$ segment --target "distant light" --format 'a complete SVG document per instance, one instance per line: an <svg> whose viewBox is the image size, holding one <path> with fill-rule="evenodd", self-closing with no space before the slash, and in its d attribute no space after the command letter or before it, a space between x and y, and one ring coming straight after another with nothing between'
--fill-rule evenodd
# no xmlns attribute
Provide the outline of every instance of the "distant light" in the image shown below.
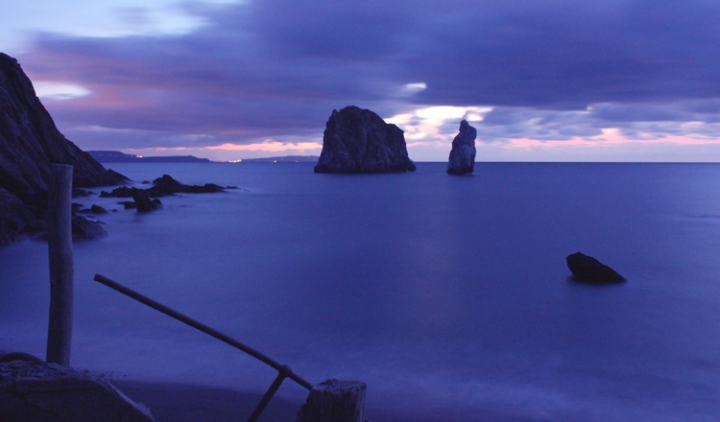
<svg viewBox="0 0 720 422"><path fill-rule="evenodd" d="M36 93L39 98L44 98L54 100L69 100L90 95L92 92L84 87L83 86L71 83L53 82L37 82L33 83Z"/></svg>

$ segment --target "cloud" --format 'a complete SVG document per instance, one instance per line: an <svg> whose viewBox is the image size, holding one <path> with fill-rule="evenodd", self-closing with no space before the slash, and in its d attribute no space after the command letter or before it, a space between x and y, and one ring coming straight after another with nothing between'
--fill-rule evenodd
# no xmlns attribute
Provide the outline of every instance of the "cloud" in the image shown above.
<svg viewBox="0 0 720 422"><path fill-rule="evenodd" d="M35 82L34 86L37 96L42 99L57 100L68 100L80 97L84 97L90 95L92 92L82 86L72 83L50 82Z"/></svg>
<svg viewBox="0 0 720 422"><path fill-rule="evenodd" d="M719 4L696 0L681 2L638 0L578 1L393 1L338 2L324 1L257 0L238 3L168 2L177 15L197 23L176 31L161 30L154 11L136 5L113 16L131 33L102 37L57 32L36 34L32 47L18 58L34 82L83 86L90 94L46 104L63 131L89 145L97 134L87 127L105 127L103 142L121 147L159 147L240 145L289 136L317 140L331 111L352 104L371 109L399 124L411 142L445 142L455 134L461 117L473 120L482 143L507 142L511 139L533 139L542 142L594 138L610 127L633 139L675 136L713 137L720 113L720 80L714 75L720 64ZM443 110L451 114L440 116L431 113Z"/></svg>

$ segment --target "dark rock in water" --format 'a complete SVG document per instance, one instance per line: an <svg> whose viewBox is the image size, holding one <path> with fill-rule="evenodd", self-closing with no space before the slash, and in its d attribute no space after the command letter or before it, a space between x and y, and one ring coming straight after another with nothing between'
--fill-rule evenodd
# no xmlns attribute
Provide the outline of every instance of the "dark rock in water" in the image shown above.
<svg viewBox="0 0 720 422"><path fill-rule="evenodd" d="M90 209L90 213L97 214L107 214L108 212L106 209L98 205L94 204L93 204Z"/></svg>
<svg viewBox="0 0 720 422"><path fill-rule="evenodd" d="M110 192L102 191L99 197L109 197L130 198L134 196L138 190L146 192L148 196L156 198L173 195L179 193L213 193L222 192L226 189L216 184L206 184L202 186L198 185L185 185L174 179L168 175L164 175L154 180L153 187L146 189L133 188L125 186L119 187Z"/></svg>
<svg viewBox="0 0 720 422"><path fill-rule="evenodd" d="M71 223L72 227L72 234L73 240L94 240L107 234L106 230L98 222L90 220L84 217L76 215L72 217Z"/></svg>
<svg viewBox="0 0 720 422"><path fill-rule="evenodd" d="M3 204L0 208L0 245L13 241L21 234L39 226L47 208L48 184L51 163L73 165L73 183L75 187L114 185L126 180L122 175L107 170L99 163L68 140L59 132L52 119L37 97L31 82L15 59L0 53L0 186Z"/></svg>
<svg viewBox="0 0 720 422"><path fill-rule="evenodd" d="M226 189L216 184L194 185L185 185L172 178L171 176L166 174L161 177L154 180L153 183L153 187L147 189L148 194L153 197L160 197L173 195L177 193L213 193L222 192Z"/></svg>
<svg viewBox="0 0 720 422"><path fill-rule="evenodd" d="M566 257L568 267L573 274L575 280L597 284L617 283L626 281L625 278L609 267L601 263L595 258L585 255L580 252L577 252Z"/></svg>
<svg viewBox="0 0 720 422"><path fill-rule="evenodd" d="M106 209L98 205L94 204L89 209L85 209L85 208L77 210L78 213L89 214L107 214L108 212Z"/></svg>
<svg viewBox="0 0 720 422"><path fill-rule="evenodd" d="M137 204L133 201L121 201L123 202L119 202L119 204L123 205L124 209L135 209L137 208Z"/></svg>
<svg viewBox="0 0 720 422"><path fill-rule="evenodd" d="M93 193L91 191L74 187L73 186L72 192L72 196L73 198L80 197L84 197L91 196Z"/></svg>
<svg viewBox="0 0 720 422"><path fill-rule="evenodd" d="M447 171L448 174L460 175L472 173L474 169L474 163L476 154L475 141L477 134L476 129L468 124L467 120L462 120L460 126L459 133L454 139L452 143L452 148L449 157L449 161Z"/></svg>
<svg viewBox="0 0 720 422"><path fill-rule="evenodd" d="M393 124L387 124L374 112L354 106L349 106L339 111L333 110L324 132L322 153L314 169L315 173L361 173L414 171L416 168L413 162L409 159L403 131Z"/></svg>
<svg viewBox="0 0 720 422"><path fill-rule="evenodd" d="M153 182L153 186L147 190L149 195L155 197L160 197L173 195L176 193L182 192L186 185L183 184L174 179L169 175L166 174L161 177L154 180Z"/></svg>
<svg viewBox="0 0 720 422"><path fill-rule="evenodd" d="M162 205L158 199L153 200L149 198L148 191L140 189L133 188L133 198L138 212L148 212L153 211L161 207Z"/></svg>
<svg viewBox="0 0 720 422"><path fill-rule="evenodd" d="M46 363L34 356L23 353L10 353L0 356L0 419L4 422L37 421L58 422L81 421L130 422L151 422L155 420L147 407L128 398L105 379L72 369Z"/></svg>
<svg viewBox="0 0 720 422"><path fill-rule="evenodd" d="M120 187L116 188L110 192L102 191L101 190L100 197L112 197L127 198L131 198L133 194L132 188L125 186Z"/></svg>

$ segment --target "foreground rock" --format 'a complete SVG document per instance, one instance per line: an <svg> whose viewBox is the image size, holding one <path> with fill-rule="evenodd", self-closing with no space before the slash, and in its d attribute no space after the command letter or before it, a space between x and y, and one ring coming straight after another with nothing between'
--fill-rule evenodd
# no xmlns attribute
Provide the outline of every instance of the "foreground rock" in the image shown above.
<svg viewBox="0 0 720 422"><path fill-rule="evenodd" d="M586 282L594 284L604 284L626 282L625 278L609 267L601 263L595 258L585 255L580 252L577 252L566 257L568 267L577 281Z"/></svg>
<svg viewBox="0 0 720 422"><path fill-rule="evenodd" d="M150 422L155 420L148 409L144 405L132 401L107 381L101 378L52 364L48 364L33 356L22 353L0 354L0 422L22 422L33 421L56 422L94 421L113 422Z"/></svg>
<svg viewBox="0 0 720 422"><path fill-rule="evenodd" d="M31 82L15 59L0 53L0 245L15 241L22 233L33 233L43 230L47 204L47 193L50 163L68 164L73 166L73 185L79 187L114 185L126 180L121 174L106 170L103 166L64 137L56 127L53 120L37 97Z"/></svg>
<svg viewBox="0 0 720 422"><path fill-rule="evenodd" d="M333 110L324 132L322 153L314 169L314 173L365 173L414 171L416 168L413 162L409 159L403 131L393 124L387 124L374 112L354 106L349 106L339 111Z"/></svg>
<svg viewBox="0 0 720 422"><path fill-rule="evenodd" d="M476 154L475 141L477 134L476 129L468 124L467 120L462 120L460 126L458 135L454 139L452 143L452 148L449 157L449 161L447 171L448 174L459 175L469 174L473 173Z"/></svg>

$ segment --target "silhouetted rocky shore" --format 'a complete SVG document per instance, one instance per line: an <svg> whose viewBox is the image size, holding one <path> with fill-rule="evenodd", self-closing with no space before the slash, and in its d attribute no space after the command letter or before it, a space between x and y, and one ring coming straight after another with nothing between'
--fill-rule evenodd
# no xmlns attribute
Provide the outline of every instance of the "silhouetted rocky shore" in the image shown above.
<svg viewBox="0 0 720 422"><path fill-rule="evenodd" d="M42 232L46 226L49 170L52 163L73 165L73 184L74 188L115 185L127 180L123 175L106 169L88 154L80 149L61 134L50 115L37 97L31 82L15 59L0 52L0 245L10 243L23 234ZM77 216L72 220L79 225L73 231L79 237L91 237L104 232L101 227L81 216ZM80 225L94 228L90 232L82 233Z"/></svg>

